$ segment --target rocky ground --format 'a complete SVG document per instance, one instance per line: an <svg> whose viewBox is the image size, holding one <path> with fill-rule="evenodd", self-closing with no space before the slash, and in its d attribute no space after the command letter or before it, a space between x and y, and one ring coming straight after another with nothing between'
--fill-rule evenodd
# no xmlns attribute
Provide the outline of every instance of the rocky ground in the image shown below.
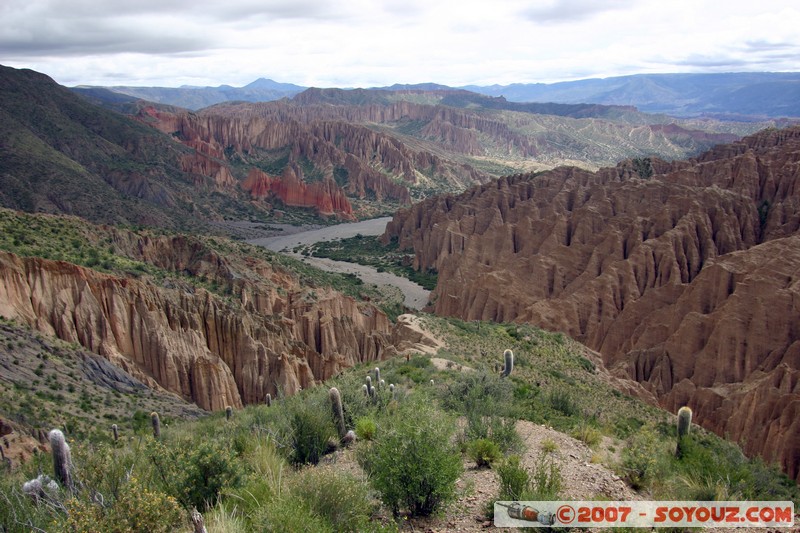
<svg viewBox="0 0 800 533"><path fill-rule="evenodd" d="M563 480L563 494L565 499L576 500L629 500L642 499L604 464L594 462L613 453L613 447L608 439L598 446L599 452L591 449L584 443L565 434L544 426L525 421L518 421L517 430L523 442L522 464L530 471L535 465L541 454L549 454L560 469ZM457 484L458 498L441 514L433 517L404 520L402 530L432 533L457 532L480 532L494 529L493 523L486 515L487 504L496 498L499 490L498 478L494 470L487 468L477 468L474 462L465 459L463 473ZM346 470L357 475L364 475L357 463L352 450L347 450L331 457L335 463L332 467ZM554 447L555 451L545 451Z"/></svg>

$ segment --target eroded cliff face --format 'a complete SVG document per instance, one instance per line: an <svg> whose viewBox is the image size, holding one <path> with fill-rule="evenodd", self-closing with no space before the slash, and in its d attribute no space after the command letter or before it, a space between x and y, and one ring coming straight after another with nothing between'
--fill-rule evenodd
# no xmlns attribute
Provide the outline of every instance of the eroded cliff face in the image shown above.
<svg viewBox="0 0 800 533"><path fill-rule="evenodd" d="M332 192L320 203L321 207L340 204L344 193L354 197L397 202L403 204L410 203L410 193L406 184L416 184L420 178L420 172L438 173L446 176L466 173L474 178L474 182L483 177L470 168L452 164L424 151L413 151L394 138L359 125L342 122L321 120L305 123L279 113L262 116L255 114L243 116L231 114L222 110L209 110L200 115L189 113L172 113L145 107L140 115L141 119L160 130L174 135L185 144L196 149L196 155L187 158L186 167L203 169L214 166L208 159L227 167L232 156L256 160L263 155L260 151L287 150L287 167L298 179L297 183L303 182L302 168L305 163L311 163L322 176L326 191ZM303 194L296 186L284 197L277 193L281 200L288 198L290 202ZM219 183L223 178L215 167L205 171ZM304 198L303 203L308 203L320 190Z"/></svg>
<svg viewBox="0 0 800 533"><path fill-rule="evenodd" d="M540 175L505 178L455 197L438 197L397 213L383 238L398 240L401 248L414 249L416 268L438 270L440 280L432 296L434 312L470 319L528 321L549 329L563 331L601 353L608 367L643 384L670 411L686 403L695 410L699 424L740 442L747 452L780 462L789 475L800 479L800 425L796 419L800 404L800 328L800 132L796 129L764 132L731 145L720 146L694 160L674 163L631 161L594 173L565 167Z"/></svg>
<svg viewBox="0 0 800 533"><path fill-rule="evenodd" d="M160 282L147 278L117 277L68 263L34 258L24 258L0 251L0 314L100 354L149 385L160 387L212 410L263 402L266 394L290 394L328 378L358 362L378 360L396 352L391 345L391 325L383 311L329 289L302 287L295 276L256 257L237 262L222 257L190 237L145 237L114 229L114 246L137 259L174 272L220 284L225 295L215 294L179 278Z"/></svg>

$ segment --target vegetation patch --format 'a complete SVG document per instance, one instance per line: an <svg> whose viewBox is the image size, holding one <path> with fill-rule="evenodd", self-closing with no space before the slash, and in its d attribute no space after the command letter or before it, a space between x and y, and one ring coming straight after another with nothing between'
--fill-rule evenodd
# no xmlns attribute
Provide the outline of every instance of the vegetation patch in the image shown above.
<svg viewBox="0 0 800 533"><path fill-rule="evenodd" d="M360 234L350 238L319 242L309 246L298 247L295 251L299 253L341 261L350 262L374 267L380 272L390 272L398 276L406 278L418 284L428 290L434 290L437 280L437 273L433 271L420 272L413 268L413 256L400 250L395 241L385 245L380 242L379 237L373 236L364 236Z"/></svg>

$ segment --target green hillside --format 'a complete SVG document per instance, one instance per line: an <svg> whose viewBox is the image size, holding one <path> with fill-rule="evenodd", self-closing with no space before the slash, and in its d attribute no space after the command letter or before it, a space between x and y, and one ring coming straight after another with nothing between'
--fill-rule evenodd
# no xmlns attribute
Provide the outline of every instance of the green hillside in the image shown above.
<svg viewBox="0 0 800 533"><path fill-rule="evenodd" d="M145 225L170 228L194 228L203 226L205 220L227 216L231 218L247 218L253 209L238 197L236 191L223 194L197 176L189 176L181 169L181 157L191 151L168 137L121 114L96 106L40 73L0 66L0 205L24 211L73 214L98 223Z"/></svg>
<svg viewBox="0 0 800 533"><path fill-rule="evenodd" d="M515 427L524 422L543 432L562 431L589 446L596 471L613 470L645 499L712 499L799 500L796 484L759 462L747 460L735 446L695 427L682 443L682 458L676 458L675 417L616 391L581 346L565 337L526 326L474 323L423 316L424 328L444 342L435 359L422 354L380 362L382 387L371 365L361 365L326 384L267 404L208 416L199 421L161 420L159 439L148 422L120 419L121 436L115 443L111 436L107 403L95 402L96 429L77 439L69 434L76 487L71 497L64 488L43 491L38 504L22 492L22 484L40 473L53 477L53 461L47 453L0 475L0 521L10 532L39 528L46 531L190 531L190 510L199 509L211 531L395 531L428 525L445 528L460 515L460 506L472 501L488 512L494 499L558 499L568 494L570 460L562 439L545 439L533 450ZM341 393L344 430L355 430L356 443L340 445L328 387L333 386ZM470 476L498 479L498 491L486 494L463 482ZM504 379L495 370L506 347L515 350L513 371ZM376 388L373 399L361 392L367 374ZM518 457L533 458L534 466L525 467ZM5 322L2 334L19 329Z"/></svg>

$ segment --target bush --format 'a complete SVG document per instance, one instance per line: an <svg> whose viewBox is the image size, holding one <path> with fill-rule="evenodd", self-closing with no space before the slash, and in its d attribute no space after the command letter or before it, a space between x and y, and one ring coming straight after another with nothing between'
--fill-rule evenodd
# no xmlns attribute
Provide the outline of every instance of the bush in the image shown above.
<svg viewBox="0 0 800 533"><path fill-rule="evenodd" d="M551 456L543 453L538 456L531 474L529 489L526 499L533 500L554 500L558 498L563 485L563 478L561 474L561 469Z"/></svg>
<svg viewBox="0 0 800 533"><path fill-rule="evenodd" d="M515 500L522 500L529 489L529 485L530 477L528 473L520 464L520 457L516 455L510 456L495 469L499 479L500 489L498 499L502 501Z"/></svg>
<svg viewBox="0 0 800 533"><path fill-rule="evenodd" d="M649 427L645 427L628 439L622 452L621 463L621 475L634 489L638 490L647 486L654 477L658 466L660 449L660 439L653 429Z"/></svg>
<svg viewBox="0 0 800 533"><path fill-rule="evenodd" d="M560 412L564 415L570 417L579 414L579 409L571 395L567 391L559 389L552 389L547 397L547 401L553 409Z"/></svg>
<svg viewBox="0 0 800 533"><path fill-rule="evenodd" d="M355 532L364 530L368 524L373 510L373 506L366 483L350 474L338 472L330 469L309 468L302 471L293 479L289 490L291 497L304 501L312 512L330 524L334 531L341 532Z"/></svg>
<svg viewBox="0 0 800 533"><path fill-rule="evenodd" d="M558 447L556 443L551 438L547 438L541 441L541 450L545 453L553 453L557 451Z"/></svg>
<svg viewBox="0 0 800 533"><path fill-rule="evenodd" d="M602 433L597 428L585 423L580 423L571 433L572 437L583 442L588 446L592 448L599 444L602 438Z"/></svg>
<svg viewBox="0 0 800 533"><path fill-rule="evenodd" d="M429 405L429 398L421 397L406 402L390 417L373 443L363 448L358 460L370 477L373 487L380 493L382 501L396 514L404 507L413 516L428 516L442 505L452 500L455 494L455 484L462 470L462 463L460 455L450 440L456 428L452 419Z"/></svg>
<svg viewBox="0 0 800 533"><path fill-rule="evenodd" d="M473 460L479 468L490 466L502 457L501 451L498 445L494 442L488 439L479 439L468 442L467 446L467 453L471 460Z"/></svg>
<svg viewBox="0 0 800 533"><path fill-rule="evenodd" d="M328 521L313 512L308 503L303 500L289 497L290 498L276 498L265 505L253 521L253 530L268 533L305 533L311 531L317 533L334 533L334 529Z"/></svg>
<svg viewBox="0 0 800 533"><path fill-rule="evenodd" d="M109 507L104 507L95 503L73 498L64 503L67 513L59 527L69 531L122 531L136 533L167 533L180 528L185 522L185 513L174 498L158 491L152 491L142 484L135 478L131 478L130 482L123 487L117 500Z"/></svg>
<svg viewBox="0 0 800 533"><path fill-rule="evenodd" d="M221 444L217 441L208 440L197 443L190 440L183 440L168 447L159 441L152 441L148 454L155 468L154 474L159 478L165 492L174 496L187 510L195 507L201 510L205 510L214 505L222 489L234 489L240 486L243 480L241 464L230 448Z"/></svg>
<svg viewBox="0 0 800 533"><path fill-rule="evenodd" d="M338 441L337 432L333 422L330 406L316 398L299 398L295 401L286 403L286 415L288 419L288 439L290 446L289 460L295 465L306 464L317 464L322 456L328 451L331 442Z"/></svg>
<svg viewBox="0 0 800 533"><path fill-rule="evenodd" d="M370 418L365 418L365 417L357 420L355 427L356 436L361 440L371 441L375 436L376 428L377 430L375 421Z"/></svg>

